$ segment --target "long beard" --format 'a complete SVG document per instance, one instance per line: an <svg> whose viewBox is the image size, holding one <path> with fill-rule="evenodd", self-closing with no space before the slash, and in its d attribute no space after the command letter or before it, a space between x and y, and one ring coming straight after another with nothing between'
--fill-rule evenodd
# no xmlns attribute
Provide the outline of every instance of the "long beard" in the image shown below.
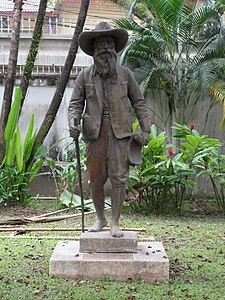
<svg viewBox="0 0 225 300"><path fill-rule="evenodd" d="M94 59L96 73L97 73L103 78L109 78L115 74L116 70L116 57L117 59L116 51L113 49L108 49L106 50L99 50L101 51L96 50L93 56L93 60Z"/></svg>

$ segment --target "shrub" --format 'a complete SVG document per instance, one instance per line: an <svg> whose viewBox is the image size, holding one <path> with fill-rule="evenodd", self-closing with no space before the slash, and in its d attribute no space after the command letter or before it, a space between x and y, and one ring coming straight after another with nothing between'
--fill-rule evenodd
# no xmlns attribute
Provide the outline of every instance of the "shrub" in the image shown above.
<svg viewBox="0 0 225 300"><path fill-rule="evenodd" d="M142 156L143 164L135 167L131 170L129 180L129 188L138 189L139 195L135 208L142 206L145 211L150 210L156 213L164 212L166 209L174 207L176 211L181 212L184 202L190 195L195 185L195 176L200 176L207 173L206 168L206 164L211 166L216 160L218 165L218 157L222 158L217 149L222 145L217 139L207 137L206 135L200 135L195 129L194 123L189 126L175 123L173 126L177 133L171 138L179 139L178 143L181 147L175 148L167 142L167 137L164 131L158 134L155 124L151 126L151 130L149 142L147 146L143 147ZM216 175L210 174L211 178L216 179ZM221 183L225 184L225 181L220 177ZM215 173L215 165L214 170Z"/></svg>

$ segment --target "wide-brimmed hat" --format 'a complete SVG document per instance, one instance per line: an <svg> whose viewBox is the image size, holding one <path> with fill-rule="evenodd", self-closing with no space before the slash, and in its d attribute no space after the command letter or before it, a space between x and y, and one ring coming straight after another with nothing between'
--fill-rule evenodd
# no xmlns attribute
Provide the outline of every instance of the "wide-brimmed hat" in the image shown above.
<svg viewBox="0 0 225 300"><path fill-rule="evenodd" d="M79 44L81 49L87 54L91 56L93 56L94 50L93 46L95 38L101 36L111 36L115 38L116 42L115 49L117 53L123 49L127 43L128 39L128 33L125 29L119 28L112 28L110 24L106 22L101 22L96 25L96 26L94 30L90 31L85 31L80 34L79 39Z"/></svg>
<svg viewBox="0 0 225 300"><path fill-rule="evenodd" d="M135 136L132 136L129 141L128 148L128 159L129 163L131 166L140 165L142 164L141 150L142 148L140 144L136 141Z"/></svg>

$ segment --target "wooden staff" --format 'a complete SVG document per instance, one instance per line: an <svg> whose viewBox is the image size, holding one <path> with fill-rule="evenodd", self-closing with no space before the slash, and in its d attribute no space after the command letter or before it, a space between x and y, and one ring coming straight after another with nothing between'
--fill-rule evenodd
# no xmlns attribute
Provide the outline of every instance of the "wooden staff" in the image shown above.
<svg viewBox="0 0 225 300"><path fill-rule="evenodd" d="M83 195L82 178L81 169L80 156L79 141L78 137L74 139L76 151L77 166L78 174L79 185L80 191L81 203L82 219L82 232L84 232L84 204Z"/></svg>

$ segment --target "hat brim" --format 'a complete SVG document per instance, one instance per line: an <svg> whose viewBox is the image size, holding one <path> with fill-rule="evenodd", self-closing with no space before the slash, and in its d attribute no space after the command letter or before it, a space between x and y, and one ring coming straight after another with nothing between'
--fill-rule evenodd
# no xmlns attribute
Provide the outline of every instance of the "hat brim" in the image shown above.
<svg viewBox="0 0 225 300"><path fill-rule="evenodd" d="M81 49L87 54L91 56L93 56L94 52L93 44L96 37L103 36L111 36L115 38L116 42L115 49L117 53L121 51L126 45L128 40L128 34L126 30L121 28L118 28L114 29L98 31L85 31L80 34L79 39L79 44Z"/></svg>

